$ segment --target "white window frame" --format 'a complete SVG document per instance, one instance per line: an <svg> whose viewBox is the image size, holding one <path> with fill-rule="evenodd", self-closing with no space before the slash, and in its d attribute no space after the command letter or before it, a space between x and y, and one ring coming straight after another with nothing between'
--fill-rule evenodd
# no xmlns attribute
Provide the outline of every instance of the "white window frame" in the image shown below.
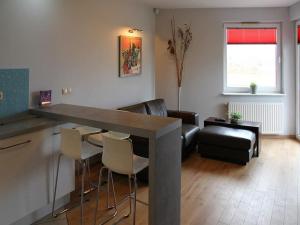
<svg viewBox="0 0 300 225"><path fill-rule="evenodd" d="M249 93L250 89L251 88L245 87L228 87L227 84L227 29L230 28L277 28L277 32L276 65L276 87L274 88L258 87L257 92L260 93L282 93L282 75L281 77L282 71L281 61L282 56L281 37L281 23L224 23L224 56L223 54L224 61L223 76L224 80L223 81L223 92L226 93Z"/></svg>

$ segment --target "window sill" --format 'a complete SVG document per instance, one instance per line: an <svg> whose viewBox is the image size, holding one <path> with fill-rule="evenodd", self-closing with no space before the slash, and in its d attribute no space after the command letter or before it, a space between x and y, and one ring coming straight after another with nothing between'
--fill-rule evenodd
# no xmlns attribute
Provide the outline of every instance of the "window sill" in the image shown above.
<svg viewBox="0 0 300 225"><path fill-rule="evenodd" d="M222 95L225 96L277 96L279 97L287 95L283 93L258 93L254 94L248 93L239 93L223 92Z"/></svg>

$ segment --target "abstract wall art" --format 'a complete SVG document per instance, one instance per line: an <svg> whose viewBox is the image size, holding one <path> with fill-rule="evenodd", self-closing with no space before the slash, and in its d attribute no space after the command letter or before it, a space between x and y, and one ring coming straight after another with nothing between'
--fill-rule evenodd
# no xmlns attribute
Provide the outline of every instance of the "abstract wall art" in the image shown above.
<svg viewBox="0 0 300 225"><path fill-rule="evenodd" d="M140 75L142 72L142 38L140 37L120 36L119 39L119 76L122 77L127 77L136 75Z"/></svg>

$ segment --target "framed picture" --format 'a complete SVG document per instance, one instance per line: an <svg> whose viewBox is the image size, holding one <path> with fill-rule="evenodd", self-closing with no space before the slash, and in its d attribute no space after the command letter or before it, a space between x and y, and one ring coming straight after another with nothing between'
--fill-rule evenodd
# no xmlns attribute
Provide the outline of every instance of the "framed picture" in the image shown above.
<svg viewBox="0 0 300 225"><path fill-rule="evenodd" d="M142 38L140 37L120 36L119 39L119 76L122 77L127 77L136 75L140 75L142 71Z"/></svg>
<svg viewBox="0 0 300 225"><path fill-rule="evenodd" d="M51 100L52 92L51 90L48 90L44 91L40 91L40 97L39 102L40 106L47 106L51 104Z"/></svg>

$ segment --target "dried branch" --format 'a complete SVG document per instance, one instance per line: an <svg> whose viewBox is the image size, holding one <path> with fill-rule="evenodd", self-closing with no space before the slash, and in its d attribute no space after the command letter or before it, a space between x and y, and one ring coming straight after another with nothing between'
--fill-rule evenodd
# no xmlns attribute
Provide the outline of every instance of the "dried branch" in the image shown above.
<svg viewBox="0 0 300 225"><path fill-rule="evenodd" d="M171 21L171 33L172 37L173 38L168 41L168 46L167 50L171 53L170 54L174 56L175 60L176 67L177 79L178 87L181 87L182 81L182 77L184 65L184 62L187 50L188 50L191 43L192 39L191 25L189 25L185 24L183 28L178 27L176 33L176 26L174 16Z"/></svg>

